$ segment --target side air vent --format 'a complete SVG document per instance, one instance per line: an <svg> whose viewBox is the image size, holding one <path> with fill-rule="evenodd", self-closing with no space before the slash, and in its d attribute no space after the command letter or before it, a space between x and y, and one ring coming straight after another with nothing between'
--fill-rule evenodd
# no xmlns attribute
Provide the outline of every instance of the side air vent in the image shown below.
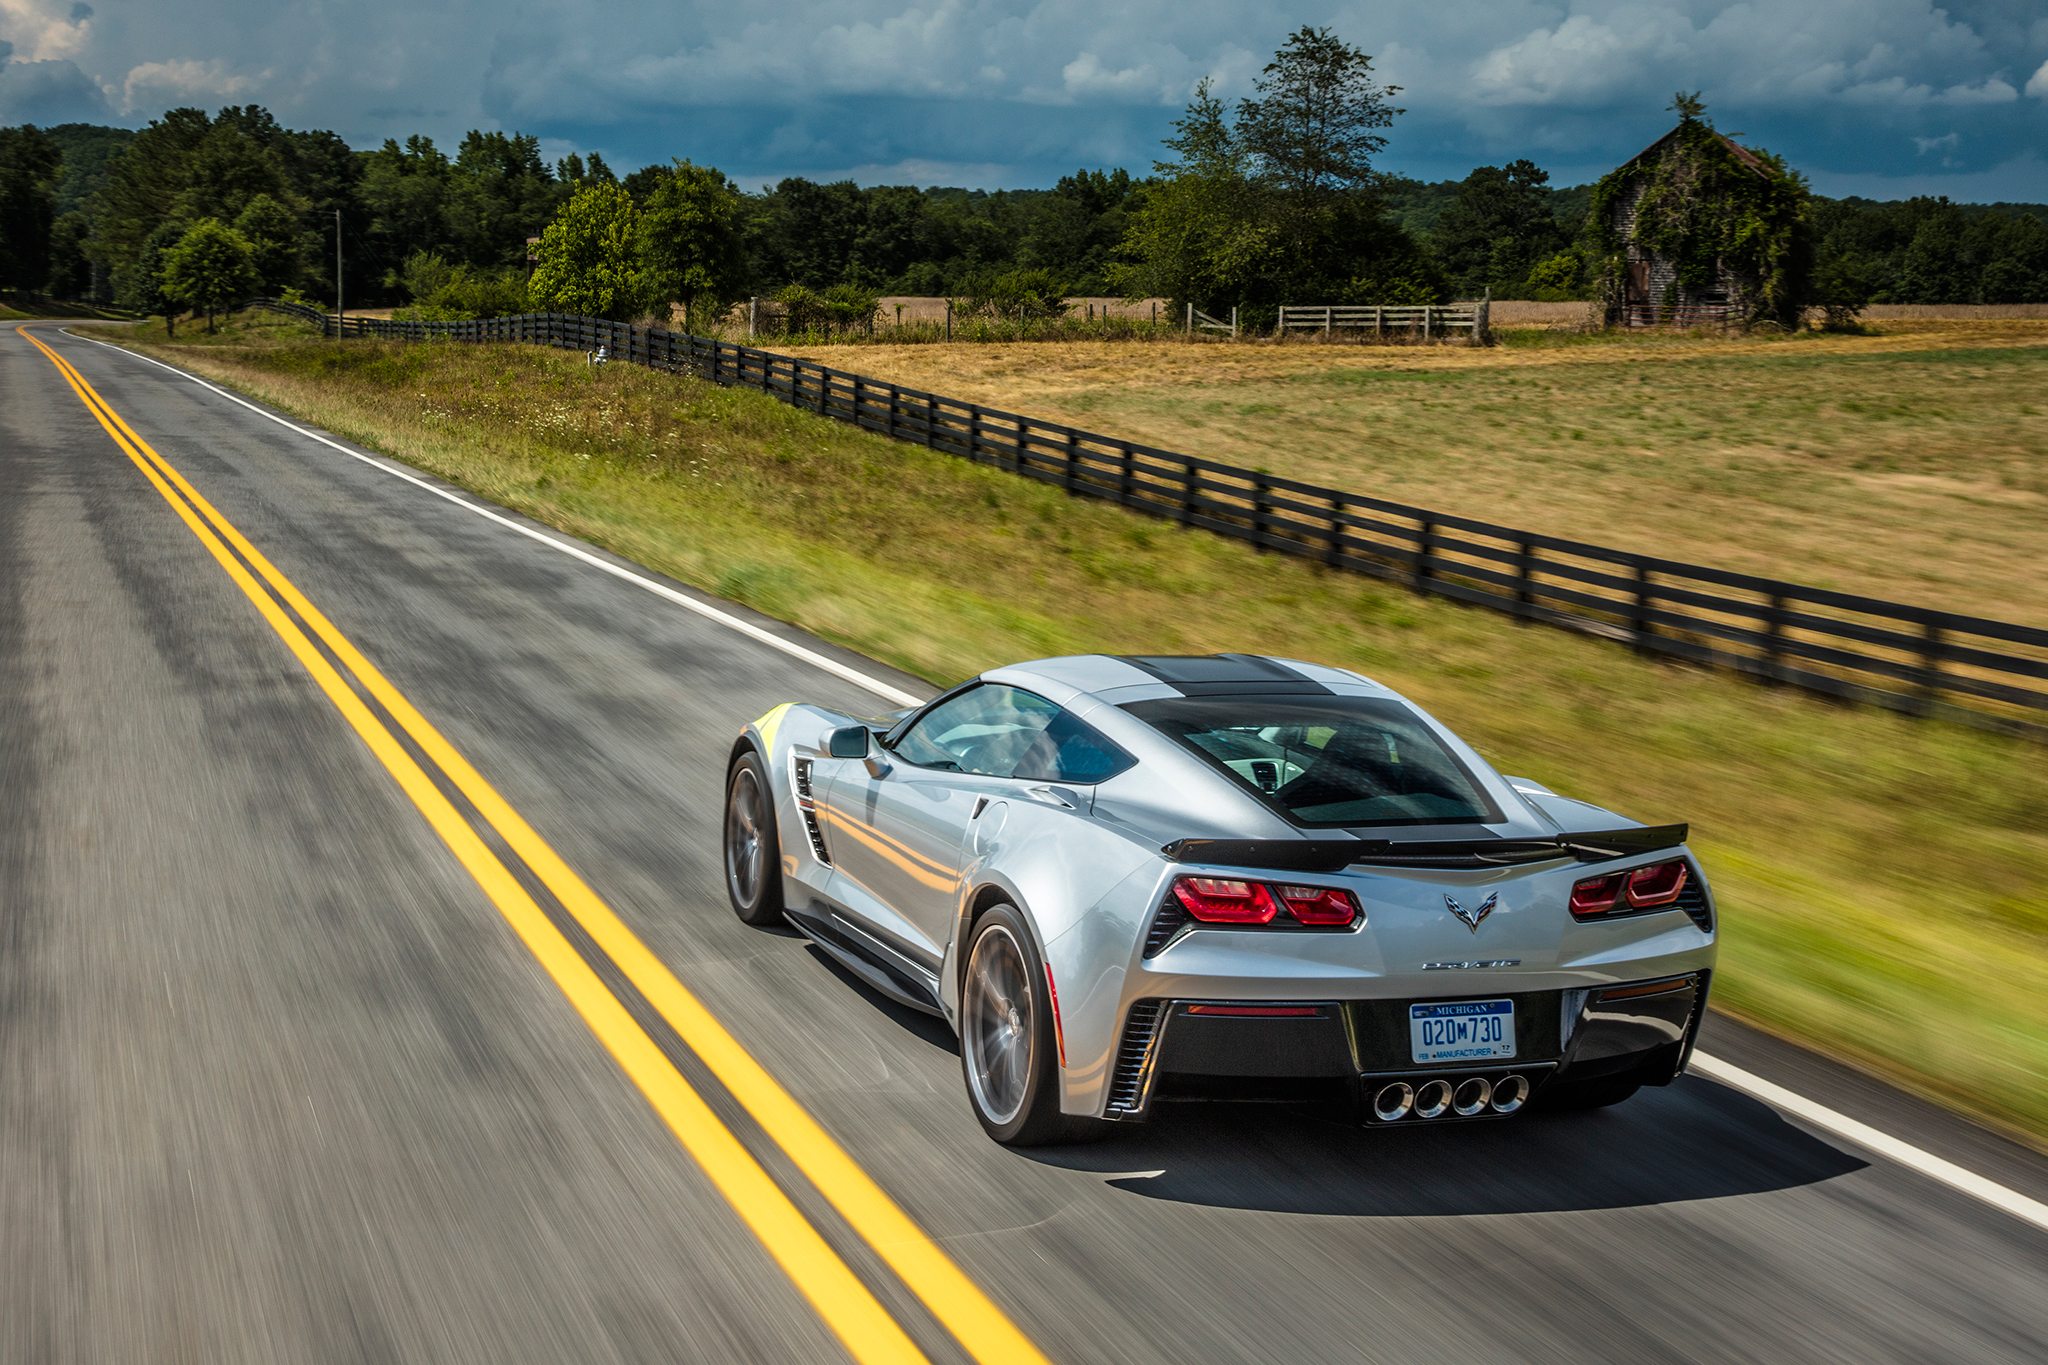
<svg viewBox="0 0 2048 1365"><path fill-rule="evenodd" d="M1713 919L1702 880L1696 873L1689 877L1673 907L1682 910L1702 932L1713 932Z"/></svg>
<svg viewBox="0 0 2048 1365"><path fill-rule="evenodd" d="M812 774L813 759L796 756L793 760L793 781L796 799L815 857L822 864L830 865L831 861L824 842L813 799Z"/></svg>
<svg viewBox="0 0 2048 1365"><path fill-rule="evenodd" d="M1144 943L1142 955L1148 959L1154 957L1177 938L1189 921L1188 913L1176 897L1169 893L1155 915Z"/></svg>
<svg viewBox="0 0 2048 1365"><path fill-rule="evenodd" d="M1142 1114L1149 1096L1152 1067L1167 1001L1145 1000L1133 1005L1127 1017L1111 1081L1106 1113L1111 1117L1131 1117Z"/></svg>

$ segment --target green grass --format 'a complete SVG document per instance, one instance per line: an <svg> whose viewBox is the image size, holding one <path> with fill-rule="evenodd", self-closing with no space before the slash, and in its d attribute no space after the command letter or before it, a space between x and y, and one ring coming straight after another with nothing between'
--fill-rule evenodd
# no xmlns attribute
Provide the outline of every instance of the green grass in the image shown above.
<svg viewBox="0 0 2048 1365"><path fill-rule="evenodd" d="M537 349L306 341L233 332L147 348L534 517L939 683L1017 658L1072 652L1268 651L1357 667L1403 689L1466 735L1503 768L1650 821L1689 820L1722 905L1725 931L1717 1000L1730 1011L1878 1070L2048 1145L2048 821L2048 751L2024 741L1858 709L1641 659L1619 648L1469 610L1081 501L1029 482L819 420L760 395Z"/></svg>
<svg viewBox="0 0 2048 1365"><path fill-rule="evenodd" d="M1322 484L1532 530L1818 586L2035 624L2048 618L2048 404L2048 320L1996 319L1968 322L1891 321L1874 335L1713 336L1530 329L1506 332L1497 348L1335 345L838 347L802 351L831 364L924 389Z"/></svg>

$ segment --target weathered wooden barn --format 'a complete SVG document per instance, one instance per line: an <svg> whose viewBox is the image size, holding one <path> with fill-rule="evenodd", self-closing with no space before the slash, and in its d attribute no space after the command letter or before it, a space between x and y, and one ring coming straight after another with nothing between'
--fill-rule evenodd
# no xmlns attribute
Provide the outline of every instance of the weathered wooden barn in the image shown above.
<svg viewBox="0 0 2048 1365"><path fill-rule="evenodd" d="M1783 250L1755 250L1791 241L1804 195L1804 185L1775 158L1744 148L1697 117L1686 119L1601 180L1594 197L1595 231L1608 250L1603 291L1608 324L1629 327L1658 326L1746 325L1781 311Z"/></svg>

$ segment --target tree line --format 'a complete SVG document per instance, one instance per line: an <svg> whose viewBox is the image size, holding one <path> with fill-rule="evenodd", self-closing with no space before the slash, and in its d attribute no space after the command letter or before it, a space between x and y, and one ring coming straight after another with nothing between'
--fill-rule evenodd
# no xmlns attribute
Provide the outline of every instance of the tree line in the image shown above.
<svg viewBox="0 0 2048 1365"><path fill-rule="evenodd" d="M1365 54L1323 29L1293 33L1244 99L1231 108L1202 85L1147 175L1081 169L1049 189L988 191L788 180L748 193L717 169L682 160L619 174L595 153L545 161L535 136L472 130L450 153L421 135L357 151L332 132L287 129L260 106L172 110L138 132L85 125L0 128L0 287L153 312L219 309L257 291L332 302L337 211L350 303L411 305L431 316L475 316L541 307L629 318L679 305L704 315L751 295L775 296L804 319L854 318L880 294L945 295L989 311L1056 312L1064 295L1164 296L1220 313L1241 305L1254 320L1284 302L1429 302L1461 297L1587 298L1596 287L1587 187L1556 188L1532 161L1478 167L1462 180L1428 184L1385 174L1376 164L1401 109ZM1852 302L2028 302L2048 299L2048 206L1965 206L1927 197L1892 203L1814 197L1804 209L1817 292Z"/></svg>

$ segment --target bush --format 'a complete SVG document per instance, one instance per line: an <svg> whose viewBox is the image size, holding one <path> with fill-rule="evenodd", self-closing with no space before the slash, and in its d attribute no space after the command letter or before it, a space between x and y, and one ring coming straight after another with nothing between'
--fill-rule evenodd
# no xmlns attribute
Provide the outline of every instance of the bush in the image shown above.
<svg viewBox="0 0 2048 1365"><path fill-rule="evenodd" d="M427 321L465 320L505 316L525 311L527 294L525 282L517 269L485 270L462 264L451 264L437 254L421 251L409 256L395 281L414 299L411 306L394 311L394 316L408 320Z"/></svg>

